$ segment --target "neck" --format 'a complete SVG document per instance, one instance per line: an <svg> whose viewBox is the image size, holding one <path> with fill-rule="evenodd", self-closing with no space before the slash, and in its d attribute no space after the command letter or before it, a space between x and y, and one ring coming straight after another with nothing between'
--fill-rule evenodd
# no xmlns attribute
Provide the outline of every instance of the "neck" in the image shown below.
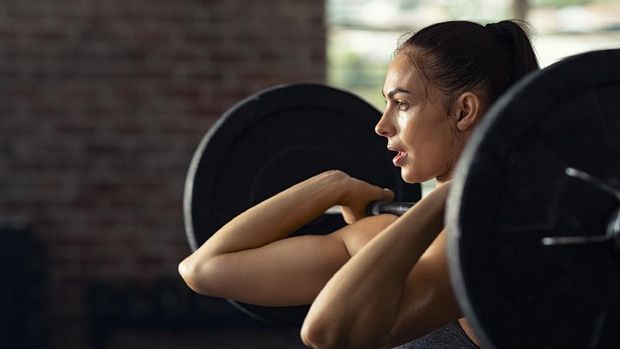
<svg viewBox="0 0 620 349"><path fill-rule="evenodd" d="M452 180L453 175L453 171L450 171L449 173L439 176L436 177L436 187L439 187L449 181Z"/></svg>

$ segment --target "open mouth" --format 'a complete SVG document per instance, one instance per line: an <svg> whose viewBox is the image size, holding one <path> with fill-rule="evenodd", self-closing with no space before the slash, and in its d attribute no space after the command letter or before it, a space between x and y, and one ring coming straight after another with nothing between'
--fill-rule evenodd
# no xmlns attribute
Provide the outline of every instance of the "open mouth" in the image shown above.
<svg viewBox="0 0 620 349"><path fill-rule="evenodd" d="M396 166L401 166L407 154L406 152L398 151L397 155L393 158L393 164Z"/></svg>

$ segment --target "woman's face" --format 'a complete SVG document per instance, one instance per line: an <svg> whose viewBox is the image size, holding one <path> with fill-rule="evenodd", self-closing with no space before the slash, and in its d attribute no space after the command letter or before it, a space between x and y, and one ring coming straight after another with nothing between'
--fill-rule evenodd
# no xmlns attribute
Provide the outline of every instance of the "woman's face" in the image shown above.
<svg viewBox="0 0 620 349"><path fill-rule="evenodd" d="M463 143L456 137L454 119L450 117L445 105L445 95L430 83L424 84L420 75L415 67L410 61L406 53L402 52L397 54L389 66L386 76L383 91L386 102L386 108L384 113L375 128L376 133L388 139L388 149L397 152L393 160L395 166L401 167L401 176L406 182L413 183L422 182L436 177L439 183L450 179L457 159L462 149Z"/></svg>

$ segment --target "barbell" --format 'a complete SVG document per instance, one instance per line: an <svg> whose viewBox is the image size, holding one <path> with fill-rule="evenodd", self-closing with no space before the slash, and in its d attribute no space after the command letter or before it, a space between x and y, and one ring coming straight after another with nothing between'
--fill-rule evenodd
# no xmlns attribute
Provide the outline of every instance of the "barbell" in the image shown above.
<svg viewBox="0 0 620 349"><path fill-rule="evenodd" d="M340 169L355 177L393 190L398 201L418 201L421 196L421 186L408 184L402 181L399 170L392 165L393 153L387 150L385 142L373 132L374 126L381 115L379 111L360 98L345 91L317 84L297 84L274 87L260 92L241 101L227 111L209 130L203 138L193 156L185 183L184 214L186 233L190 246L194 250L227 222L250 207L301 181L326 170ZM242 303L230 300L231 304L255 318L272 323L291 325L301 324L309 306L283 307L265 307ZM328 234L342 227L346 224L340 215L329 211L290 235Z"/></svg>
<svg viewBox="0 0 620 349"><path fill-rule="evenodd" d="M620 342L620 107L620 49L590 52L567 58L522 79L493 105L477 128L460 158L448 203L446 217L450 277L462 311L471 323L485 348L613 348ZM394 191L396 203L372 205L370 214L385 212L400 214L421 197L420 186L403 183L381 136L375 136L373 129L381 113L358 97L345 91L317 84L298 84L273 87L241 101L222 116L203 138L194 154L187 176L184 197L184 216L188 241L194 250L229 220L250 207L298 182L328 169L339 169L353 176ZM280 324L300 324L308 307L262 307L231 301L237 307L255 318ZM345 225L342 217L328 212L292 234L327 234Z"/></svg>

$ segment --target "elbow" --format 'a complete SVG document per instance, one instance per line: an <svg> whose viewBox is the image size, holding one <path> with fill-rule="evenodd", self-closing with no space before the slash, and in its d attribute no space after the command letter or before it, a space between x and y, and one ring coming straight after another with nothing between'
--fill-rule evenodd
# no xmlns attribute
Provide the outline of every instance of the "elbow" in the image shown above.
<svg viewBox="0 0 620 349"><path fill-rule="evenodd" d="M387 338L381 337L375 330L380 326L369 327L356 322L359 318L358 314L341 318L332 318L315 313L311 309L302 326L300 334L302 342L309 348L320 349L365 349L390 348L394 346L389 344Z"/></svg>
<svg viewBox="0 0 620 349"><path fill-rule="evenodd" d="M306 318L302 326L300 334L302 342L309 348L320 349L343 349L354 348L358 349L375 347L358 339L354 333L353 329L349 328L343 323L339 324L324 318L312 316Z"/></svg>
<svg viewBox="0 0 620 349"><path fill-rule="evenodd" d="M342 344L337 341L338 336L334 335L333 330L317 321L306 318L300 332L302 342L309 348L320 349L343 348Z"/></svg>
<svg viewBox="0 0 620 349"><path fill-rule="evenodd" d="M315 313L311 309L302 326L300 334L302 342L309 348L318 349L363 349L392 348L403 344L409 341L423 336L434 329L423 326L408 326L407 334L399 333L394 325L381 329L381 324L377 323L367 325L363 325L355 320L360 320L360 314L356 314L352 317L337 319Z"/></svg>
<svg viewBox="0 0 620 349"><path fill-rule="evenodd" d="M209 290L205 285L204 279L209 277L205 273L205 268L204 264L199 264L192 260L190 256L179 263L178 267L178 271L181 277L189 288L195 292L199 294L209 296L211 292Z"/></svg>

